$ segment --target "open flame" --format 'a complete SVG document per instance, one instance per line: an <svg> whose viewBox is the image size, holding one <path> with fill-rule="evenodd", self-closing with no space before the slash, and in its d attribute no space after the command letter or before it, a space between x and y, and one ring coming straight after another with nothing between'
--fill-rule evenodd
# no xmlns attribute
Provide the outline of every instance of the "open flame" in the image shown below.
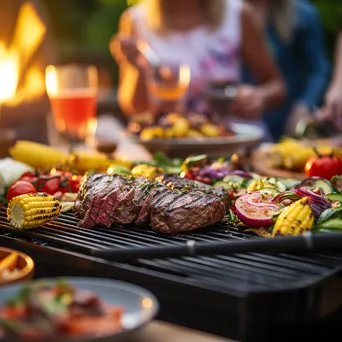
<svg viewBox="0 0 342 342"><path fill-rule="evenodd" d="M7 52L4 45L0 43L0 103L4 102L11 99L15 96L18 82L18 69L19 65L18 56L15 52Z"/></svg>
<svg viewBox="0 0 342 342"><path fill-rule="evenodd" d="M19 79L27 67L31 59L41 44L46 34L46 28L36 11L33 5L29 2L25 2L20 9L16 26L11 45L8 49L0 41L0 103L5 103L11 105L15 105L24 100L31 99L42 94L45 90L44 75L44 71L38 69L34 67L29 68L25 73L25 77L23 81L23 86L18 92L17 90Z"/></svg>

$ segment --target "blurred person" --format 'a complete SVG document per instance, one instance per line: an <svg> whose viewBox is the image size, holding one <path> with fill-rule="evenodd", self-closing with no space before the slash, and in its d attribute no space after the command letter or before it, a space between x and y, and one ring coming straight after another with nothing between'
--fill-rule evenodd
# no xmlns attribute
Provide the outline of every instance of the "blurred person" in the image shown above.
<svg viewBox="0 0 342 342"><path fill-rule="evenodd" d="M118 94L118 99L122 109L128 116L145 112L148 108L148 94L145 81L146 65L139 51L138 44L142 41L148 43L158 56L162 64L179 64L186 63L191 69L191 82L189 90L189 99L204 99L207 85L213 81L227 81L231 83L240 83L240 67L242 60L248 65L258 83L254 86L240 84L237 89L237 95L230 107L230 111L236 116L253 123L259 124L261 115L266 108L272 108L282 102L285 92L281 77L269 53L261 31L250 5L238 0L145 0L141 4L131 7L122 14L119 25L119 32L110 43L110 49L120 68L120 76Z"/></svg>
<svg viewBox="0 0 342 342"><path fill-rule="evenodd" d="M330 67L326 51L319 14L309 1L299 0L247 0L255 6L255 13L266 35L270 50L286 82L287 94L287 100L284 106L275 110L265 111L264 119L273 135L274 139L278 140L284 133L292 133L300 120L310 119L312 115L320 104L325 90L329 81ZM254 83L247 66L246 67L244 81Z"/></svg>
<svg viewBox="0 0 342 342"><path fill-rule="evenodd" d="M325 103L322 109L322 116L332 119L340 131L342 132L342 30L341 30L338 37L336 49L335 66L333 75L332 80L325 97Z"/></svg>

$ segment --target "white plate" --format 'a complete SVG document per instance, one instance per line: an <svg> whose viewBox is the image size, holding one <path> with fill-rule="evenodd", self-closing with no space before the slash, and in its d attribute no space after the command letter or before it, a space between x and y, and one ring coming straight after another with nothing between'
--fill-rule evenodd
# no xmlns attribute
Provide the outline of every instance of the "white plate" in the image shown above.
<svg viewBox="0 0 342 342"><path fill-rule="evenodd" d="M52 342L101 342L117 341L127 334L140 328L150 321L157 314L159 307L157 299L148 291L138 286L127 283L106 279L97 278L67 277L62 279L71 284L78 289L85 290L97 293L101 300L113 306L123 307L124 311L122 322L124 330L114 334L96 338L85 337L78 339L68 339L58 340L54 339ZM9 299L13 298L18 292L22 288L23 284L18 284L0 288L0 307L3 307ZM49 283L55 283L58 279L46 279L42 281Z"/></svg>
<svg viewBox="0 0 342 342"><path fill-rule="evenodd" d="M206 154L210 157L216 158L217 157L224 157L229 156L242 148L256 145L261 139L264 133L258 128L243 124L234 124L233 129L236 133L236 135L227 137L211 138L204 137L198 138L159 139L147 140L146 141L139 138L133 138L135 142L145 147L151 153L158 151L163 152L172 157L184 158L190 155L197 154Z"/></svg>

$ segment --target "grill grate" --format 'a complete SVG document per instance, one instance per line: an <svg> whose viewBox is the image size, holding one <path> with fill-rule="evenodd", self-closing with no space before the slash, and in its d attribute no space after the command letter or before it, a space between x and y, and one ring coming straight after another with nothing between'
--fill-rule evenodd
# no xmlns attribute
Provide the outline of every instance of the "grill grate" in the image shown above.
<svg viewBox="0 0 342 342"><path fill-rule="evenodd" d="M200 257L190 257L148 260L140 259L134 262L136 266L166 275L178 276L180 281L185 278L195 285L227 292L253 293L258 292L271 292L298 288L315 283L342 269L342 254L313 254L309 256L282 254L276 255L252 253L248 254L238 254L230 256ZM220 225L214 229L198 231L190 234L175 236L164 236L150 230L141 230L134 228L121 228L105 229L101 228L94 230L77 227L77 221L71 213L63 214L53 222L37 229L20 231L12 228L7 222L5 211L0 210L0 232L5 236L17 239L23 239L29 242L43 246L69 250L83 254L88 255L94 250L113 247L122 248L181 244L190 238L199 241L222 241L232 239L246 239L252 236L226 225Z"/></svg>

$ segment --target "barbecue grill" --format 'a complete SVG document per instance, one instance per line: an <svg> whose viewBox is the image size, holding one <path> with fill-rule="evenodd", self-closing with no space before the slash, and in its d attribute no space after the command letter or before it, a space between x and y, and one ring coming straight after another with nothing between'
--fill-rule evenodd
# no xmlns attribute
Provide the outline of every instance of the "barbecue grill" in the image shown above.
<svg viewBox="0 0 342 342"><path fill-rule="evenodd" d="M244 341L262 341L271 336L269 326L302 322L315 322L327 316L342 306L342 295L338 296L341 291L333 291L341 285L338 275L342 268L342 254L338 253L301 255L283 254L237 254L229 256L204 256L160 259L138 259L127 263L113 262L91 256L94 251L106 248L119 248L165 246L184 244L189 238L201 242L212 242L251 238L251 235L242 232L235 228L222 224L213 229L203 230L180 236L162 236L150 230L143 230L132 227L108 229L100 228L93 230L77 227L77 222L72 213L63 214L53 222L37 229L24 231L15 230L7 223L5 210L0 210L0 243L23 250L30 254L41 267L45 266L44 276L89 275L120 279L141 285L155 293L161 302L160 318L173 322Z"/></svg>

